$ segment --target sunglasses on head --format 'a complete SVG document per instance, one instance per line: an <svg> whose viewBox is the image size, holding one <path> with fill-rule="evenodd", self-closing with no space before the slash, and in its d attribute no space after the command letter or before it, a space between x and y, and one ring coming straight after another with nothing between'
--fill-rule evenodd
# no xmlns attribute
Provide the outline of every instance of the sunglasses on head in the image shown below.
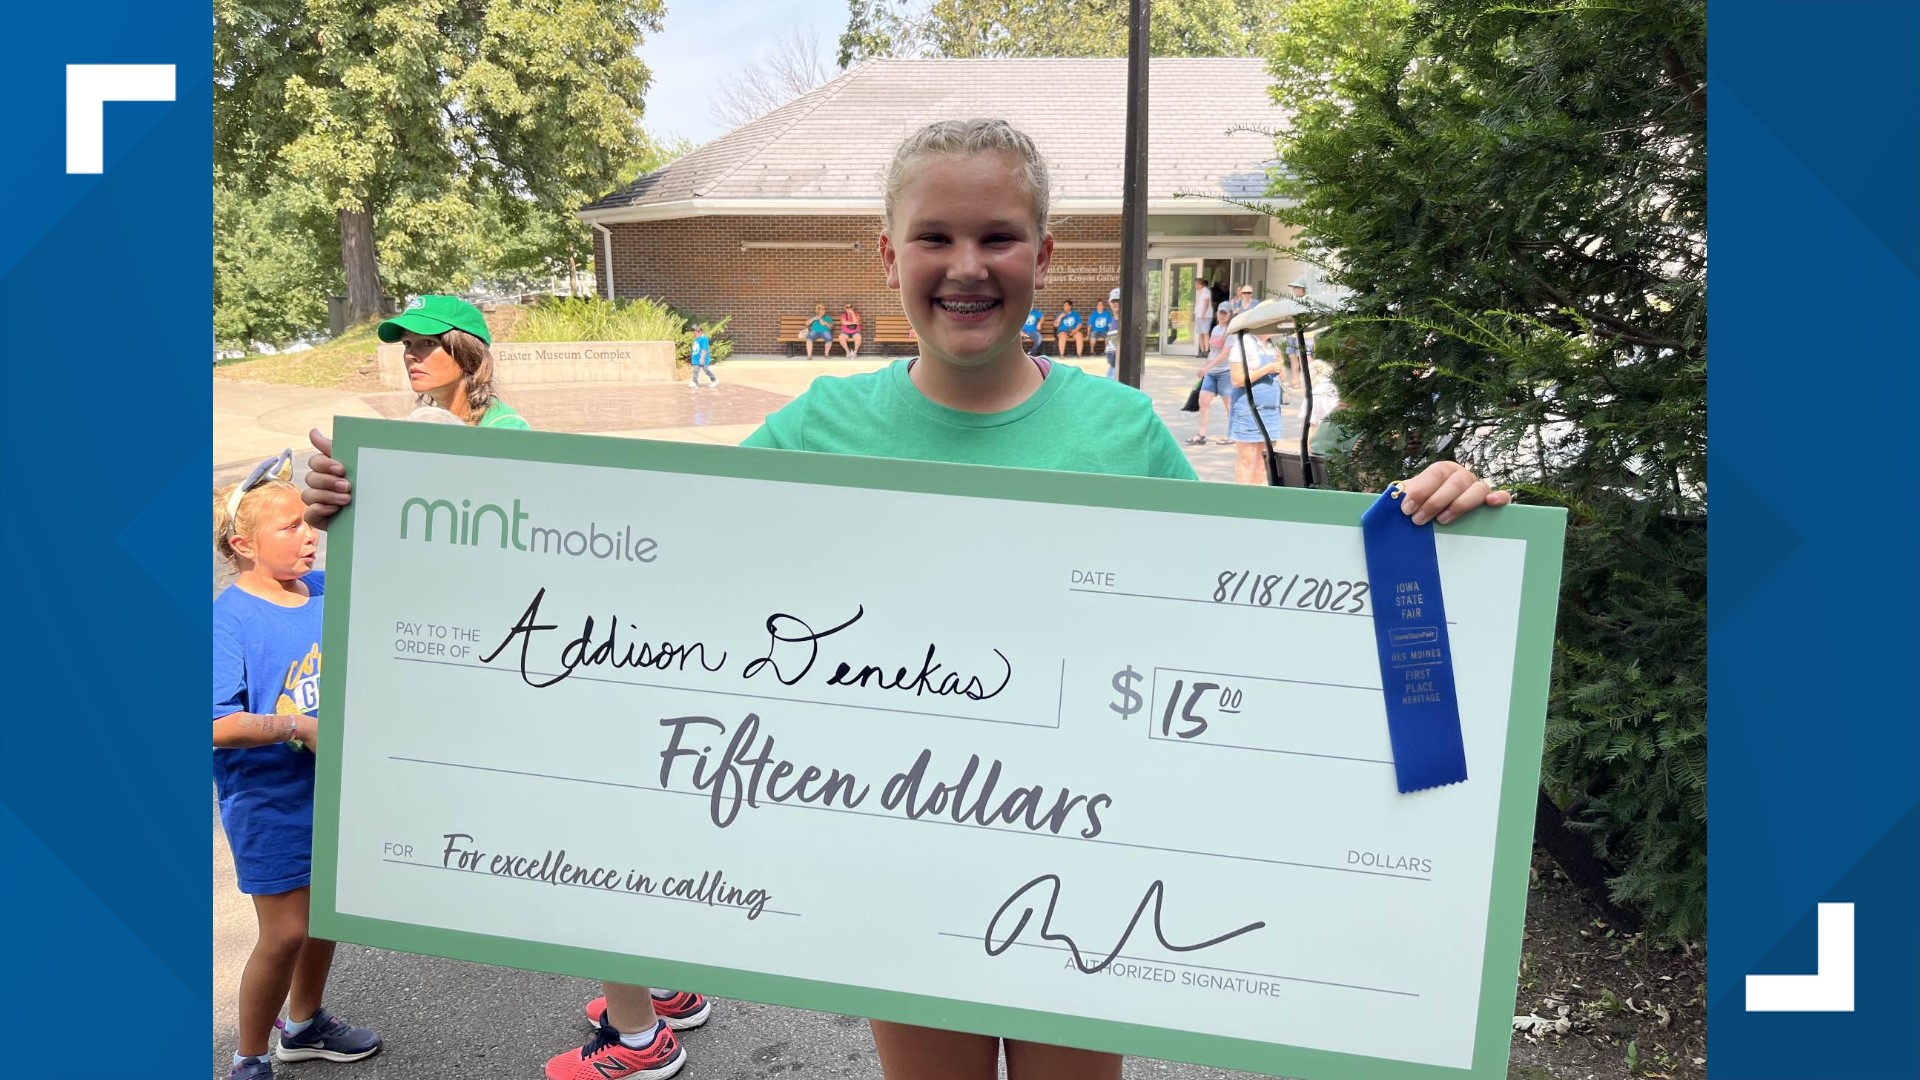
<svg viewBox="0 0 1920 1080"><path fill-rule="evenodd" d="M273 479L289 480L292 474L293 454L292 449L285 449L278 455L264 459L254 467L243 482L237 486L230 496L227 507L230 517L236 515L239 506L246 493L261 484Z"/></svg>

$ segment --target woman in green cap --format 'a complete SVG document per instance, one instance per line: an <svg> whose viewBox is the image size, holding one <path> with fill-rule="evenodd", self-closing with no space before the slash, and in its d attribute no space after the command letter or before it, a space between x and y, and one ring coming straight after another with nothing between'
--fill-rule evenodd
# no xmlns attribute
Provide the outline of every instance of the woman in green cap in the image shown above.
<svg viewBox="0 0 1920 1080"><path fill-rule="evenodd" d="M409 387L426 403L444 409L470 426L527 430L528 423L493 393L494 362L490 349L490 333L482 313L474 306L454 296L428 295L415 298L401 314L378 325L376 334L385 343L402 343Z"/></svg>

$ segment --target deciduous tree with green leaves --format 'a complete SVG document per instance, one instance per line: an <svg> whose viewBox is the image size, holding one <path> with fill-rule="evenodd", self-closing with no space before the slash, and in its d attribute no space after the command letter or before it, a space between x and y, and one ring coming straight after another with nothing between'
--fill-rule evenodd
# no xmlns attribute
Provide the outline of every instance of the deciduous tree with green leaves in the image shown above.
<svg viewBox="0 0 1920 1080"><path fill-rule="evenodd" d="M658 31L665 6L657 0L215 0L215 161L233 190L257 194L287 184L302 186L334 213L351 320L374 314L384 286L399 293L447 287L513 244L539 240L538 258L563 266L589 251L589 232L571 218L573 209L612 188L624 166L647 150L639 121L650 74L634 53L645 31Z"/></svg>
<svg viewBox="0 0 1920 1080"><path fill-rule="evenodd" d="M1129 0L931 0L920 6L905 0L849 0L849 23L840 40L839 61L842 67L872 56L993 57L1113 57L1127 54ZM1153 56L1260 56L1278 25L1274 15L1280 0L1154 0L1148 25Z"/></svg>
<svg viewBox="0 0 1920 1080"><path fill-rule="evenodd" d="M260 343L282 346L327 322L327 299L338 276L338 267L321 242L331 229L333 213L303 186L275 183L263 191L245 191L216 170L213 194L214 336L217 347L245 352Z"/></svg>
<svg viewBox="0 0 1920 1080"><path fill-rule="evenodd" d="M1544 765L1546 790L1613 868L1613 898L1642 906L1660 936L1699 939L1705 930L1706 241L1705 0L1584 0L1538 5L1469 0L1289 0L1273 54L1277 98L1294 116L1278 147L1285 171L1275 192L1294 201L1279 216L1300 228L1302 248L1347 292L1321 350L1333 362L1347 427L1357 433L1351 474L1372 487L1436 456L1456 457L1534 502L1567 507L1569 524Z"/></svg>

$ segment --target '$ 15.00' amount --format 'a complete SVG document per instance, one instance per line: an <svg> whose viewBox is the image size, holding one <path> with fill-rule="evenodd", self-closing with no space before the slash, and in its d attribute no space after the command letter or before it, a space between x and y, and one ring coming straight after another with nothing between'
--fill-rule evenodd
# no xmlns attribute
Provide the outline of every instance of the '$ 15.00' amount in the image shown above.
<svg viewBox="0 0 1920 1080"><path fill-rule="evenodd" d="M1185 679L1176 679L1167 698L1160 726L1161 735L1189 739L1202 735L1209 726L1209 719L1196 710L1211 703L1212 697L1217 690L1217 706L1223 712L1237 715L1241 710L1243 691L1234 687L1208 681L1195 681L1189 689ZM1128 717L1139 711L1146 704L1143 697L1135 688L1143 677L1129 665L1114 674L1112 685L1118 696L1108 707L1119 716ZM1174 729L1176 717L1187 725L1177 733Z"/></svg>
<svg viewBox="0 0 1920 1080"><path fill-rule="evenodd" d="M1362 615L1366 610L1365 599L1369 590L1368 582L1277 574L1262 575L1255 571L1230 569L1219 572L1212 598L1217 603L1243 603L1265 607L1285 607L1291 599L1295 608Z"/></svg>

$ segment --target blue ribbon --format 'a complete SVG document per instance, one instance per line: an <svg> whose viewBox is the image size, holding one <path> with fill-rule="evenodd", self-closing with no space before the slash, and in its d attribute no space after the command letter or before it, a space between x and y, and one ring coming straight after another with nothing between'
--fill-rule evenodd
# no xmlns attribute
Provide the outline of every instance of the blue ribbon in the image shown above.
<svg viewBox="0 0 1920 1080"><path fill-rule="evenodd" d="M1403 494L1397 483L1390 486L1362 516L1361 521L1384 699L1399 792L1407 793L1466 780L1467 772L1447 625L1432 524L1417 527L1399 504Z"/></svg>

